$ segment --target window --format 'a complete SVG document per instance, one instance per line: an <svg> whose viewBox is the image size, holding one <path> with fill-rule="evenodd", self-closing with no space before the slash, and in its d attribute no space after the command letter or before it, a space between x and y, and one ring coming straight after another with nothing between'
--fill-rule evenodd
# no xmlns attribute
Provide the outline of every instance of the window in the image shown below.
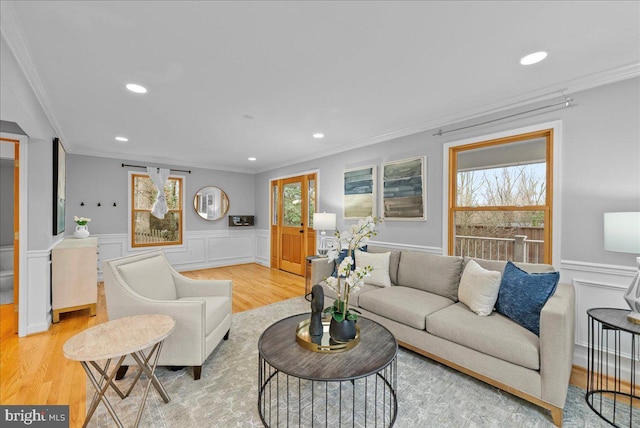
<svg viewBox="0 0 640 428"><path fill-rule="evenodd" d="M552 178L553 130L549 129L515 136L457 146L449 148L449 197L448 242L449 254L495 260L508 260L532 263L551 263Z"/></svg>
<svg viewBox="0 0 640 428"><path fill-rule="evenodd" d="M139 247L173 245L181 245L183 232L183 177L170 176L164 188L164 192L169 211L165 214L164 219L157 218L151 214L151 210L157 198L157 190L149 176L145 174L131 174L131 247Z"/></svg>

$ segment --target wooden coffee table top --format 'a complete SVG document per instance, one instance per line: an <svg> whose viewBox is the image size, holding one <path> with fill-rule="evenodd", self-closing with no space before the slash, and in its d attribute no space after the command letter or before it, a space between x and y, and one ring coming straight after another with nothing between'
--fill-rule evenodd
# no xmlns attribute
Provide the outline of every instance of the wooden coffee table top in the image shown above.
<svg viewBox="0 0 640 428"><path fill-rule="evenodd" d="M398 346L395 337L383 326L371 320L361 317L357 321L360 328L360 343L352 349L344 352L336 353L319 353L308 350L300 346L296 341L296 327L302 321L311 317L310 312L289 317L270 325L262 334L259 340L258 347L261 357L273 367L289 375L304 379L324 381L340 381L361 378L376 373L391 363L397 355Z"/></svg>

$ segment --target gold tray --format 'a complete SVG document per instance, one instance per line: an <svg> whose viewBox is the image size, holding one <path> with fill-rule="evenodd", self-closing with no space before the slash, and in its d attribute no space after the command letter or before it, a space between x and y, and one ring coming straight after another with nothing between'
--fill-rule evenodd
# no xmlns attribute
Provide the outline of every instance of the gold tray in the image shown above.
<svg viewBox="0 0 640 428"><path fill-rule="evenodd" d="M351 341L344 343L333 341L330 337L329 330L331 317L325 317L322 319L323 333L318 343L313 342L309 332L310 317L299 323L296 329L296 340L299 345L308 350L321 353L335 353L347 351L355 347L360 342L360 329L357 323L356 326L356 337Z"/></svg>

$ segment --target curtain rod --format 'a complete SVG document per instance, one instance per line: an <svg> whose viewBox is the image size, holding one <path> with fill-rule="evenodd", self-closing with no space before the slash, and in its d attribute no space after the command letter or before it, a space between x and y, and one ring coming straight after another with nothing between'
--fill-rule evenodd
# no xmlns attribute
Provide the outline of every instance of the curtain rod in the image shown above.
<svg viewBox="0 0 640 428"><path fill-rule="evenodd" d="M143 168L147 168L146 166L136 165L126 164L122 163L122 167L128 167ZM191 174L191 170L188 170L174 169L172 167L171 171L183 172Z"/></svg>
<svg viewBox="0 0 640 428"><path fill-rule="evenodd" d="M445 131L440 130L436 133L432 134L434 136L441 136L445 134L457 131L475 127L491 123L498 121L507 119L521 115L530 113L544 109L561 105L564 105L564 107L570 107L572 102L574 101L574 98L566 97L564 101L561 102L540 107L522 112L517 113L499 118L475 124L453 129Z"/></svg>

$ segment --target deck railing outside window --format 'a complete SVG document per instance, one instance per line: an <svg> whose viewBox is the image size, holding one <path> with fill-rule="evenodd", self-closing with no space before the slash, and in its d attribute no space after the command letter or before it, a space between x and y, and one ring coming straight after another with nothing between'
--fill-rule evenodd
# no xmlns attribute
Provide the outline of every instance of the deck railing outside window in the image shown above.
<svg viewBox="0 0 640 428"><path fill-rule="evenodd" d="M516 262L535 263L539 263L543 262L544 240L530 240L524 235L516 235L512 238L503 238L455 235L456 255L491 260L510 260Z"/></svg>

